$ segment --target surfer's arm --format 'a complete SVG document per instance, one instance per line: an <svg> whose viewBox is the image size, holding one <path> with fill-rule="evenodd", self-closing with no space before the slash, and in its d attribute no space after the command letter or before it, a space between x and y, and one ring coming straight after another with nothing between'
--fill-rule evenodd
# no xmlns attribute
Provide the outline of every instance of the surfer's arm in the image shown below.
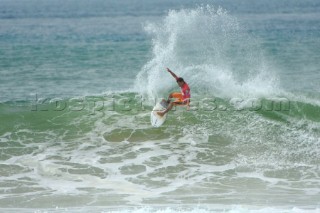
<svg viewBox="0 0 320 213"><path fill-rule="evenodd" d="M174 73L168 68L167 69L167 70L177 81L178 77L175 73Z"/></svg>

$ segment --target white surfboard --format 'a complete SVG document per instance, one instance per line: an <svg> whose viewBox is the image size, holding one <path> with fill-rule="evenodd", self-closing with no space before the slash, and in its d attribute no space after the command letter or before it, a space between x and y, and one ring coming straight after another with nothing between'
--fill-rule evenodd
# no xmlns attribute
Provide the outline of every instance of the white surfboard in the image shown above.
<svg viewBox="0 0 320 213"><path fill-rule="evenodd" d="M168 106L168 103L164 100L160 101L162 102L156 104L151 112L151 118L150 116L151 125L154 127L159 127L165 122L167 114L166 114L163 116L158 115L157 112L166 110Z"/></svg>

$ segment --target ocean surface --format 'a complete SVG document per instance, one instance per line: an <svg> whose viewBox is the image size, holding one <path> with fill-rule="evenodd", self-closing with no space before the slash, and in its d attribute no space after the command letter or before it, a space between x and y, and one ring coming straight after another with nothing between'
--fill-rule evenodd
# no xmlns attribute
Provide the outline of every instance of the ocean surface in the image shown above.
<svg viewBox="0 0 320 213"><path fill-rule="evenodd" d="M159 212L163 213L180 212L280 213L320 212L320 0L210 0L153 0L0 0L0 212ZM167 66L190 85L192 96L190 110L179 106L169 113L165 124L159 128L151 128L150 112L155 103L174 91L179 91L178 85L166 70Z"/></svg>

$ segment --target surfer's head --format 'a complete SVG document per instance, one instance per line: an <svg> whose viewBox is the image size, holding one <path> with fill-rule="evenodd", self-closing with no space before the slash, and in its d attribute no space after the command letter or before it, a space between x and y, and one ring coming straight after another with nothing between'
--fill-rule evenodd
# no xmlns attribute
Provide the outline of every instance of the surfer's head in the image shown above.
<svg viewBox="0 0 320 213"><path fill-rule="evenodd" d="M185 82L183 78L179 77L178 79L177 77L177 82L180 87L183 86L183 85Z"/></svg>

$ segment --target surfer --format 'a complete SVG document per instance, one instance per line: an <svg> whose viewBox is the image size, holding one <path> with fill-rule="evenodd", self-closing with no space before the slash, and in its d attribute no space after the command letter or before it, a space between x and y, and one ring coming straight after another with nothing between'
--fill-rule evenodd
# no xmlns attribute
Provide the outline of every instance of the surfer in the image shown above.
<svg viewBox="0 0 320 213"><path fill-rule="evenodd" d="M167 71L176 79L176 81L181 89L181 92L174 92L170 94L167 100L168 105L169 104L167 109L166 110L161 112L157 112L158 115L163 116L173 108L173 106L187 106L189 110L190 96L191 98L189 85L185 82L183 78L179 77L168 68L167 67ZM175 99L172 103L171 100L173 98Z"/></svg>

